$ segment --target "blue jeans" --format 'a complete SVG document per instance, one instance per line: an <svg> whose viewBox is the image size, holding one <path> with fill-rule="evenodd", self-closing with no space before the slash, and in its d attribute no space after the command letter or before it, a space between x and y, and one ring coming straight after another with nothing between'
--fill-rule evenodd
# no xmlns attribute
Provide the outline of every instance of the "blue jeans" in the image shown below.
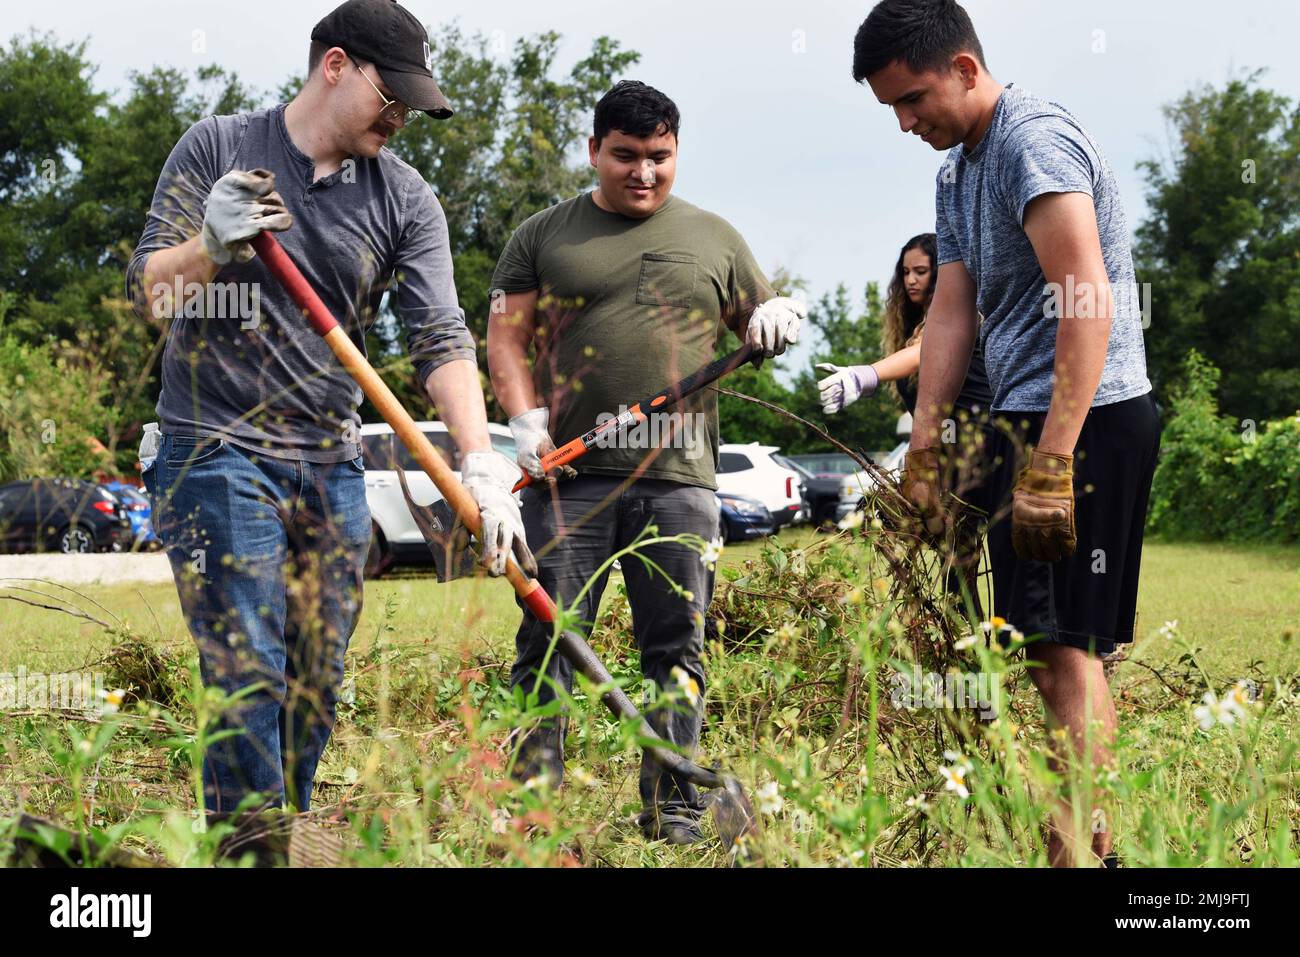
<svg viewBox="0 0 1300 957"><path fill-rule="evenodd" d="M205 803L210 812L232 812L249 794L260 794L256 807L291 805L299 810L308 809L316 768L333 728L346 648L360 614L363 597L362 571L372 532L361 459L325 465L270 457L213 438L163 434L155 463L144 472L156 528L171 561L183 612L198 647L203 683L229 694L257 686L221 716L217 730L237 732L209 746L203 764Z"/></svg>

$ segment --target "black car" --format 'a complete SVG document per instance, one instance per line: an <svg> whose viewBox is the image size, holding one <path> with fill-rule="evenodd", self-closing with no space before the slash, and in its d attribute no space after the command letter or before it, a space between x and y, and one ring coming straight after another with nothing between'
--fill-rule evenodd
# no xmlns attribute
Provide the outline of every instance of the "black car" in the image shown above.
<svg viewBox="0 0 1300 957"><path fill-rule="evenodd" d="M800 461L808 456L791 456L773 455L782 464L798 472L802 478L802 492L813 528L819 528L826 524L833 524L835 520L835 511L840 495L843 478L843 474L816 473ZM848 456L842 457L852 462Z"/></svg>
<svg viewBox="0 0 1300 957"><path fill-rule="evenodd" d="M90 482L64 478L43 478L11 482L0 487L0 552L57 551L67 553L82 553L129 549L134 539L127 508L114 494Z"/></svg>
<svg viewBox="0 0 1300 957"><path fill-rule="evenodd" d="M721 507L721 515L719 535L725 543L741 541L772 534L775 530L776 524L770 511L761 501L744 496L718 492L717 496Z"/></svg>

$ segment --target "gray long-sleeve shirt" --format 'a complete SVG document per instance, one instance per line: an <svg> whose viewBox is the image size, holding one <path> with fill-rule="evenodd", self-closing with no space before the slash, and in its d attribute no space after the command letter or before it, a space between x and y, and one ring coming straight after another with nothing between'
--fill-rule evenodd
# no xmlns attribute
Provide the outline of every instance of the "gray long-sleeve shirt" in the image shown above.
<svg viewBox="0 0 1300 957"><path fill-rule="evenodd" d="M153 252L180 244L201 231L205 201L214 183L231 170L261 168L274 171L276 187L295 219L292 229L275 235L350 338L364 352L364 331L374 323L384 292L393 286L409 352L422 384L436 367L454 359L476 359L475 347L457 300L445 216L438 201L417 171L384 148L376 158L351 157L339 171L312 183L314 163L290 141L282 105L248 114L209 117L192 126L175 146L162 171L141 240L126 270L127 295L143 317L144 263ZM248 264L231 263L220 270L210 285L181 287L162 361L162 389L156 409L163 432L222 437L238 445L278 457L324 463L345 461L361 455L358 408L363 394L275 279L255 257ZM150 275L146 281L177 289L177 277Z"/></svg>

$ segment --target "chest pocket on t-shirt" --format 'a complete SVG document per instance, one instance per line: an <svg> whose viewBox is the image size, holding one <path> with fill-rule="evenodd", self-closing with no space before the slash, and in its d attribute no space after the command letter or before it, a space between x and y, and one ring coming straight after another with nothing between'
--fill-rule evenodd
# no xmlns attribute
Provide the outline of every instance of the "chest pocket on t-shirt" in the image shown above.
<svg viewBox="0 0 1300 957"><path fill-rule="evenodd" d="M698 257L687 255L646 253L641 256L641 266L636 298L638 304L661 307L690 309L698 264Z"/></svg>

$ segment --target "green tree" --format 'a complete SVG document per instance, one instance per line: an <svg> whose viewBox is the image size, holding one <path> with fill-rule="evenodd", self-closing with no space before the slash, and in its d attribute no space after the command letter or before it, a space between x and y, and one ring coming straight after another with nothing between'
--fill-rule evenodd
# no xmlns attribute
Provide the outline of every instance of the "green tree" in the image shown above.
<svg viewBox="0 0 1300 957"><path fill-rule="evenodd" d="M98 438L112 431L119 412L105 401L109 392L108 377L100 366L86 363L51 346L22 343L7 333L0 338L0 481L43 476L86 476L96 467L111 466L106 454L96 452Z"/></svg>
<svg viewBox="0 0 1300 957"><path fill-rule="evenodd" d="M1291 414L1300 391L1300 109L1288 98L1259 86L1260 73L1253 73L1217 89L1208 86L1190 92L1164 110L1173 134L1173 153L1168 162L1144 161L1149 216L1138 229L1134 254L1138 281L1151 283L1152 324L1145 337L1151 374L1159 387L1177 379L1188 349L1195 349L1222 371L1219 402L1224 411L1240 419L1260 420Z"/></svg>

